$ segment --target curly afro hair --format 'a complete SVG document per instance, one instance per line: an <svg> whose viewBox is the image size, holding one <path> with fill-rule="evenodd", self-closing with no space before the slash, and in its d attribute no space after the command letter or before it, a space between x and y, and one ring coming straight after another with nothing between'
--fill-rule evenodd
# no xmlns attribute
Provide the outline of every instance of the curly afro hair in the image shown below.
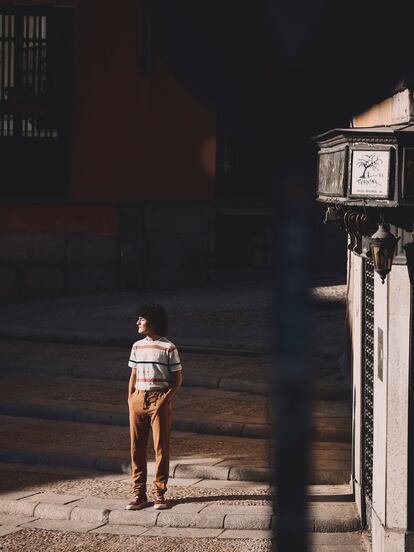
<svg viewBox="0 0 414 552"><path fill-rule="evenodd" d="M136 312L137 316L140 316L146 319L157 334L161 336L166 336L168 327L168 317L167 313L165 309L161 304L153 303L147 303L139 306Z"/></svg>

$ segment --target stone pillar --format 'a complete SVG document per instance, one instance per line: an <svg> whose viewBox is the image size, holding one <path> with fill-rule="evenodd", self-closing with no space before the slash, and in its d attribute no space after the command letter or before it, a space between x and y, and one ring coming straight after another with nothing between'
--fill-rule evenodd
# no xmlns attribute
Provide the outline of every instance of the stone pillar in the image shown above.
<svg viewBox="0 0 414 552"><path fill-rule="evenodd" d="M411 338L411 287L406 266L394 266L385 283L381 284L379 277L375 275L375 350L374 373L374 455L373 478L372 540L373 552L405 552L413 549L408 545L407 530L408 506L408 472L409 462L408 449L410 350Z"/></svg>

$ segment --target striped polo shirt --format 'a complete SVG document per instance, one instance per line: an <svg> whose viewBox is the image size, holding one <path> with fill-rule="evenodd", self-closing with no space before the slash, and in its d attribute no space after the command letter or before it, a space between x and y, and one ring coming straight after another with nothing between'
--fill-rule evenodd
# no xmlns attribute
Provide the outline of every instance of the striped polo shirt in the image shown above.
<svg viewBox="0 0 414 552"><path fill-rule="evenodd" d="M136 383L135 388L139 390L146 390L167 388L171 380L170 373L181 370L182 368L178 352L174 344L166 338L162 337L156 340L152 340L147 337L134 343L128 364L129 367L136 369Z"/></svg>

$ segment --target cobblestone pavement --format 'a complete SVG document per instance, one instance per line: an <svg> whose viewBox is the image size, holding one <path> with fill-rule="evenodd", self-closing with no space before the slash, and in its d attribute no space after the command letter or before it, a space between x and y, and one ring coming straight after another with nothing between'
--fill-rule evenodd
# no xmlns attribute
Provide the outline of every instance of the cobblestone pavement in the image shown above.
<svg viewBox="0 0 414 552"><path fill-rule="evenodd" d="M26 373L23 379L21 374L8 373L3 375L0 396L3 412L7 414L6 405L10 406L10 412L17 413L20 405L20 413L36 412L40 408L43 416L47 415L47 408L56 417L60 415L63 419L73 417L72 412L83 412L83 420L88 421L87 415L89 411L91 421L128 425L128 411L126 403L126 382L105 380L98 383L96 379L78 378L32 373ZM174 429L197 431L202 427L206 427L206 412L211 433L219 434L257 436L271 435L273 431L268 406L269 399L264 396L254 395L250 393L198 387L182 387L174 403L174 417L173 424ZM311 412L311 431L314 439L349 442L351 436L350 407L348 401L329 401L313 400Z"/></svg>
<svg viewBox="0 0 414 552"><path fill-rule="evenodd" d="M208 552L269 552L273 549L270 539L246 537L242 531L238 531L238 538L226 539L202 537L196 538L196 531L192 530L192 537L170 537L166 530L163 537L152 537L97 534L81 534L77 533L25 529L0 538L0 551L5 552L87 552L98 549L102 552L135 552L141 549L147 552ZM365 552L361 537L358 533L339 535L335 534L317 535L310 538L311 546L309 552Z"/></svg>
<svg viewBox="0 0 414 552"><path fill-rule="evenodd" d="M215 344L232 348L237 344L245 349L249 344L268 350L270 341L272 310L272 294L270 281L249 283L231 284L214 287L145 293L141 292L126 292L112 293L95 296L78 297L11 305L0 306L0 329L12 326L44 331L48 329L56 332L62 330L68 333L88 332L98 334L117 335L131 341L135 338L135 309L139 303L150 300L162 302L166 307L170 316L170 338L182 345L209 345ZM344 308L345 285L330 286L311 289L311 293L320 303Z"/></svg>

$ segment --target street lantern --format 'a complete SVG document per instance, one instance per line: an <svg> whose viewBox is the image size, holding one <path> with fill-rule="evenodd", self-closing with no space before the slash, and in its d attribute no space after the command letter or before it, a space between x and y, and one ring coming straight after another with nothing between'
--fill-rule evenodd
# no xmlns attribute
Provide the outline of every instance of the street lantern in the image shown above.
<svg viewBox="0 0 414 552"><path fill-rule="evenodd" d="M371 236L370 245L375 272L377 272L381 278L383 284L387 275L390 272L398 240L389 230L389 225L384 223L380 223L377 231Z"/></svg>

